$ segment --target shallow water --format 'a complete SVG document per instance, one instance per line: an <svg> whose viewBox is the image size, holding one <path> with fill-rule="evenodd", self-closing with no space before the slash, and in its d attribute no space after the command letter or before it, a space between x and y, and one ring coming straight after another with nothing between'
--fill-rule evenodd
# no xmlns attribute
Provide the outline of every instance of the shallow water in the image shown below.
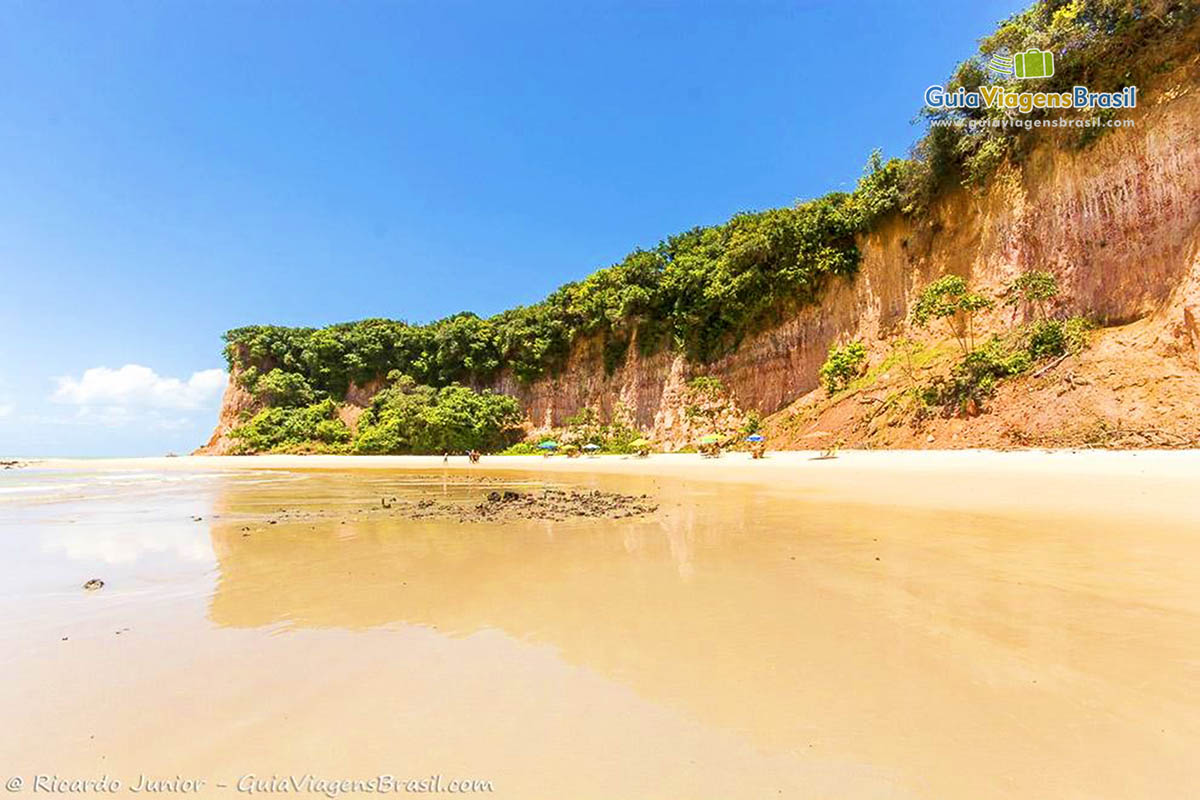
<svg viewBox="0 0 1200 800"><path fill-rule="evenodd" d="M1015 489L1011 512L949 510L936 502L889 505L832 502L787 482L711 482L639 475L495 473L496 485L482 486L459 471L62 471L26 469L0 472L0 665L0 703L13 721L0 732L0 762L13 775L120 779L128 787L143 776L205 780L202 796L232 795L243 776L366 779L379 774L491 781L494 798L1113 797L1189 795L1200 783L1200 592L1196 516L1155 513L1154 487L1127 485L1124 499L1067 476L1045 484L1045 492L1097 493L1096 503L1061 514L1026 513ZM652 494L660 512L643 519L470 523L362 516L385 495L473 499L496 487L547 485ZM79 588L93 576L107 581L98 593Z"/></svg>

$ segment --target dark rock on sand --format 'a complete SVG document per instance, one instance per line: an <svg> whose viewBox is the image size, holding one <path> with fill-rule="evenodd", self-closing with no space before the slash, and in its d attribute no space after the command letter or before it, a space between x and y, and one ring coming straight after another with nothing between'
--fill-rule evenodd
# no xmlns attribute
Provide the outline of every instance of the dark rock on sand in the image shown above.
<svg viewBox="0 0 1200 800"><path fill-rule="evenodd" d="M597 518L620 519L645 515L657 512L658 504L650 503L647 495L635 496L593 490L589 492L571 491L547 488L539 492L524 493L512 490L490 491L485 496L485 501L473 506L448 502L441 504L427 498L413 503L398 503L395 508L396 513L414 519L454 518L460 522L479 521L499 521L523 519L564 520L572 518Z"/></svg>

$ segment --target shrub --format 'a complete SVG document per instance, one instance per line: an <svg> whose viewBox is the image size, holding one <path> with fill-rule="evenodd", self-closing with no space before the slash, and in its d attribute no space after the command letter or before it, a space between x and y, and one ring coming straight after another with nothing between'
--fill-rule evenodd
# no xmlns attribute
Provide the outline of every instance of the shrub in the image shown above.
<svg viewBox="0 0 1200 800"><path fill-rule="evenodd" d="M1087 348L1090 342L1091 333L1095 327L1091 320L1081 316L1075 316L1070 318L1063 323L1063 335L1066 352L1076 354Z"/></svg>
<svg viewBox="0 0 1200 800"><path fill-rule="evenodd" d="M918 298L912 312L912 321L925 328L932 320L940 319L945 321L958 342L965 355L969 355L974 348L974 318L978 312L990 308L993 304L990 299L980 294L971 292L965 280L959 276L947 275L928 285Z"/></svg>
<svg viewBox="0 0 1200 800"><path fill-rule="evenodd" d="M965 355L961 361L953 367L949 376L934 380L922 390L922 398L927 405L963 408L970 402L981 402L993 393L997 384L1006 378L1024 373L1038 360L1079 352L1087 346L1092 324L1083 317L1073 317L1065 321L1040 320L1003 338L994 337L974 351Z"/></svg>
<svg viewBox="0 0 1200 800"><path fill-rule="evenodd" d="M606 436L600 443L604 452L624 454L635 452L632 443L643 437L641 431L629 425L622 423L614 423L607 431Z"/></svg>
<svg viewBox="0 0 1200 800"><path fill-rule="evenodd" d="M1010 284L1006 291L1006 304L1011 305L1023 304L1035 310L1039 320L1048 319L1046 304L1060 293L1056 276L1050 272L1035 270L1031 270L1023 273Z"/></svg>
<svg viewBox="0 0 1200 800"><path fill-rule="evenodd" d="M238 374L238 382L241 387L253 393L260 376L259 370L252 365L241 370Z"/></svg>
<svg viewBox="0 0 1200 800"><path fill-rule="evenodd" d="M612 420L607 423L602 421L600 413L594 407L583 407L575 414L564 420L565 426L559 437L560 441L582 447L588 444L598 444L604 452L627 453L632 451L631 443L643 435L632 422L630 408L619 402L612 412Z"/></svg>
<svg viewBox="0 0 1200 800"><path fill-rule="evenodd" d="M982 346L965 357L957 369L959 373L966 376L974 382L992 381L1019 374L1029 369L1032 362L1030 355L1026 350L1009 346L1003 339L992 338Z"/></svg>
<svg viewBox="0 0 1200 800"><path fill-rule="evenodd" d="M520 408L515 398L486 391L479 392L467 387L452 385L441 389L400 381L394 386L379 392L359 420L354 450L359 453L422 453L461 452L469 450L493 451L504 448L515 435L522 418Z"/></svg>
<svg viewBox="0 0 1200 800"><path fill-rule="evenodd" d="M998 381L1026 371L1032 363L1029 354L1024 348L1012 346L1004 340L993 337L977 349L965 355L961 361L953 367L949 376L936 379L922 391L922 398L927 405L949 407L959 410L967 410L971 404L979 404L993 393Z"/></svg>
<svg viewBox="0 0 1200 800"><path fill-rule="evenodd" d="M289 372L276 368L258 378L254 386L253 392L257 398L272 406L304 406L312 404L314 400L314 393L305 378L297 373Z"/></svg>
<svg viewBox="0 0 1200 800"><path fill-rule="evenodd" d="M748 435L758 433L762 428L762 418L760 413L755 410L750 410L747 414L741 430L743 434Z"/></svg>
<svg viewBox="0 0 1200 800"><path fill-rule="evenodd" d="M866 357L866 346L860 341L853 341L843 347L831 346L826 360L819 371L820 380L829 394L833 394L847 387L849 383L857 374Z"/></svg>
<svg viewBox="0 0 1200 800"><path fill-rule="evenodd" d="M1034 360L1061 355L1066 351L1066 343L1063 323L1056 320L1040 320L1031 326L1029 331L1028 352Z"/></svg>
<svg viewBox="0 0 1200 800"><path fill-rule="evenodd" d="M329 450L350 440L350 432L336 415L336 405L329 399L304 407L275 407L264 409L242 424L231 430L230 435L235 442L234 451L240 453L253 453L302 449L317 450Z"/></svg>
<svg viewBox="0 0 1200 800"><path fill-rule="evenodd" d="M501 455L536 455L541 453L536 444L532 442L519 442L511 445L507 448L499 453Z"/></svg>
<svg viewBox="0 0 1200 800"><path fill-rule="evenodd" d="M1051 320L1044 320L1034 323L1029 329L1028 351L1033 360L1067 354L1077 354L1087 347L1093 327L1092 323L1084 317L1075 316L1065 321Z"/></svg>
<svg viewBox="0 0 1200 800"><path fill-rule="evenodd" d="M348 443L351 439L351 432L340 419L324 419L316 424L314 438L325 444L331 444Z"/></svg>
<svg viewBox="0 0 1200 800"><path fill-rule="evenodd" d="M700 395L710 398L715 398L724 393L725 389L724 385L720 378L712 376L696 376L689 380L688 384L688 388Z"/></svg>

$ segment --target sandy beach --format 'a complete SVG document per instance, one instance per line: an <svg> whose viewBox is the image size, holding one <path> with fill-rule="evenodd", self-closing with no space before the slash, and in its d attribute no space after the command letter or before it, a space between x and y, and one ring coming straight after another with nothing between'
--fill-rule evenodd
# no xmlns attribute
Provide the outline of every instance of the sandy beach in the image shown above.
<svg viewBox="0 0 1200 800"><path fill-rule="evenodd" d="M724 453L720 459L708 459L696 454L655 454L647 458L613 455L572 459L559 456L488 456L474 467L462 456L358 456L305 455L208 456L114 459L37 459L29 462L50 469L201 471L226 470L302 470L368 472L381 470L440 471L468 474L531 472L555 477L592 474L649 478L659 477L787 487L834 501L947 508L1010 507L1014 500L1030 510L1082 510L1109 507L1129 511L1131 491L1139 500L1137 514L1187 514L1195 508L1188 494L1200 479L1200 451L1192 450L969 450L875 451L849 450L829 460L818 451L771 452L758 462L744 452ZM1071 491L1053 492L1052 487L1061 482Z"/></svg>
<svg viewBox="0 0 1200 800"><path fill-rule="evenodd" d="M833 461L802 453L722 457L488 458L473 468L464 459L283 457L40 461L1 474L3 706L24 722L0 735L4 763L23 776L193 782L195 797L234 796L291 775L335 782L379 778L484 781L491 797L1159 797L1200 782L1192 753L1200 740L1200 590L1193 579L1200 552L1194 492L1200 453L845 452ZM652 498L629 518L411 519L394 511L423 504L485 504L491 492L526 495L547 490Z"/></svg>

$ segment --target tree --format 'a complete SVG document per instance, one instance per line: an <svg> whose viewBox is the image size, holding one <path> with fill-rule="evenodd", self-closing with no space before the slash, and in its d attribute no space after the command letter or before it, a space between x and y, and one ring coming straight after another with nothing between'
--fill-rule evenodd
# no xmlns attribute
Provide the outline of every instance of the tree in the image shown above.
<svg viewBox="0 0 1200 800"><path fill-rule="evenodd" d="M361 453L423 453L460 452L472 449L488 451L502 448L519 425L522 417L518 401L510 396L453 385L439 389L415 384L408 378L378 393L359 420L355 451Z"/></svg>
<svg viewBox="0 0 1200 800"><path fill-rule="evenodd" d="M867 354L865 345L860 341L855 340L842 348L832 344L829 350L827 359L820 369L820 378L827 391L831 395L847 387L852 379L858 374Z"/></svg>
<svg viewBox="0 0 1200 800"><path fill-rule="evenodd" d="M306 379L299 373L289 372L276 368L258 378L254 388L255 395L264 400L268 405L282 407L307 406L313 402L314 394Z"/></svg>
<svg viewBox="0 0 1200 800"><path fill-rule="evenodd" d="M926 327L935 319L944 319L964 352L968 356L974 349L974 318L977 313L992 307L993 301L981 294L970 291L965 280L959 276L947 275L935 281L924 289L913 309L912 319L919 326Z"/></svg>
<svg viewBox="0 0 1200 800"><path fill-rule="evenodd" d="M1044 321L1048 319L1047 302L1059 294L1059 287L1055 275L1049 272L1036 270L1030 270L1023 273L1010 283L1006 291L1006 304L1013 306L1023 303L1029 308L1034 309L1038 319Z"/></svg>

